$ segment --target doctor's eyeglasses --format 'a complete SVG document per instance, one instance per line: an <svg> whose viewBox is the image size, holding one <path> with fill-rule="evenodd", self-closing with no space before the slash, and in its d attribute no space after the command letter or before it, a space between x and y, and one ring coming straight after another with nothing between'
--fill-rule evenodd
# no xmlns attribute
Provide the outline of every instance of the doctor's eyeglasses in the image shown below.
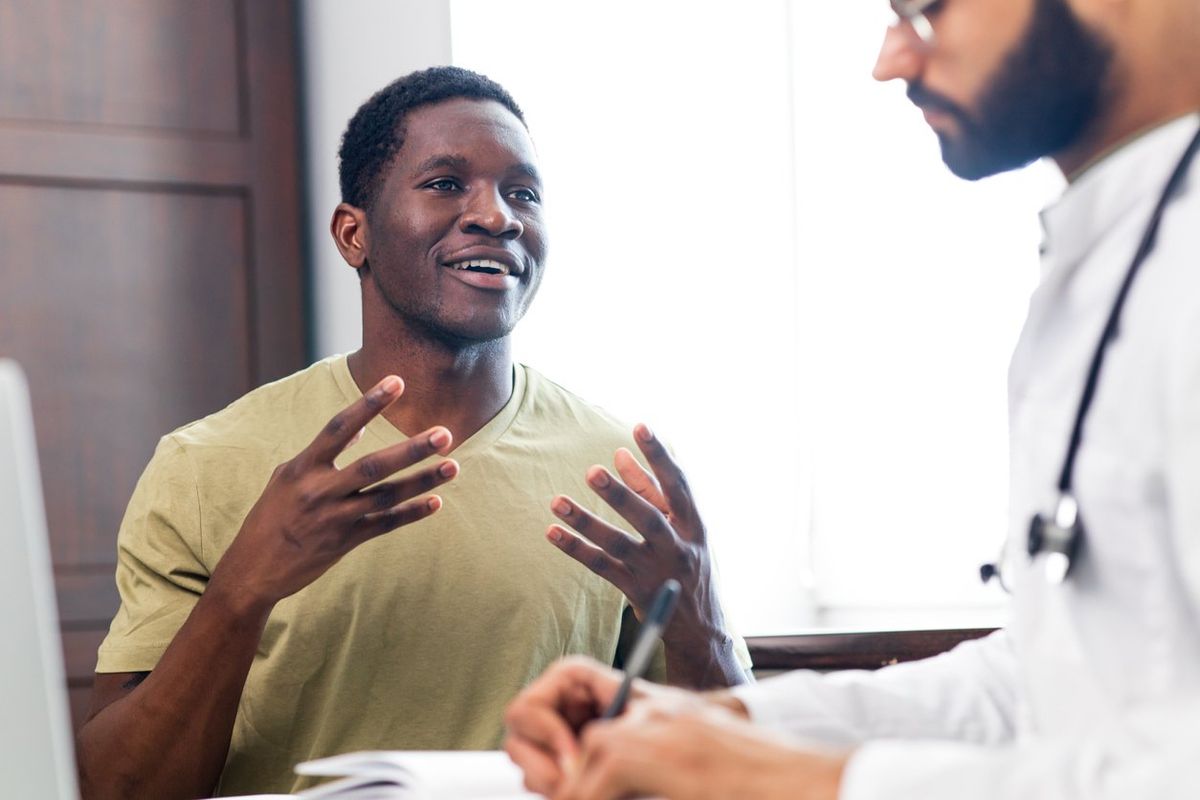
<svg viewBox="0 0 1200 800"><path fill-rule="evenodd" d="M897 18L895 25L898 29L905 30L913 34L918 44L924 49L931 48L935 42L935 33L926 12L931 7L943 1L941 0L890 0L890 5Z"/></svg>

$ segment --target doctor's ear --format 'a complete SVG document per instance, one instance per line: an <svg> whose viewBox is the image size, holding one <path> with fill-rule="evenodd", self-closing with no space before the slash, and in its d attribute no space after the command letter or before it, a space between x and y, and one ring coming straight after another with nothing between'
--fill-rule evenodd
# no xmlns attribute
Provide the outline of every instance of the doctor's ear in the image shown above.
<svg viewBox="0 0 1200 800"><path fill-rule="evenodd" d="M360 208L344 202L335 207L330 226L330 232L340 253L347 264L357 270L363 266L366 260L369 243L369 233L366 212Z"/></svg>

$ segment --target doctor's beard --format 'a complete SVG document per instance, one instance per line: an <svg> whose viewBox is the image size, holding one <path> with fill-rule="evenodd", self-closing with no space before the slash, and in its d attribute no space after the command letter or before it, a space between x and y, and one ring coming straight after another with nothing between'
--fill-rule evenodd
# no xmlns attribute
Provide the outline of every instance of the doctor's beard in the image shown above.
<svg viewBox="0 0 1200 800"><path fill-rule="evenodd" d="M908 98L919 107L941 111L953 116L959 125L959 132L953 136L938 131L943 161L954 174L971 181L1023 166L1041 157L1056 153L1076 142L1103 108L1113 62L1113 48L1099 33L1089 29L1062 0L1037 0L1027 32L1008 54L981 95L978 112L974 116L955 103L932 92L916 81L908 86Z"/></svg>

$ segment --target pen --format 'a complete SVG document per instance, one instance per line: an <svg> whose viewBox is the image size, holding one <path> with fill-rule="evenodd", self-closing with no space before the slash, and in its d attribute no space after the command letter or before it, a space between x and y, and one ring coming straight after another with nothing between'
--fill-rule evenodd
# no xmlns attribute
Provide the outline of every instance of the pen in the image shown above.
<svg viewBox="0 0 1200 800"><path fill-rule="evenodd" d="M633 681L643 675L652 657L655 645L673 613L681 588L679 582L668 578L657 592L626 665L625 675L613 700L602 716L601 719L611 719L620 715L624 710Z"/></svg>

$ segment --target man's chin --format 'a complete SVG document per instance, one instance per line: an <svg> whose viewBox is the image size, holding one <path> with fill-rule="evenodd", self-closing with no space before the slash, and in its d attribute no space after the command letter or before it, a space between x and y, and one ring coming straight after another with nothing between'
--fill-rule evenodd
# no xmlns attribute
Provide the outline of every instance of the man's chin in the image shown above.
<svg viewBox="0 0 1200 800"><path fill-rule="evenodd" d="M515 321L492 319L472 319L470 320L444 321L428 327L431 333L446 344L461 347L467 347L486 344L502 340L509 336L515 327Z"/></svg>

